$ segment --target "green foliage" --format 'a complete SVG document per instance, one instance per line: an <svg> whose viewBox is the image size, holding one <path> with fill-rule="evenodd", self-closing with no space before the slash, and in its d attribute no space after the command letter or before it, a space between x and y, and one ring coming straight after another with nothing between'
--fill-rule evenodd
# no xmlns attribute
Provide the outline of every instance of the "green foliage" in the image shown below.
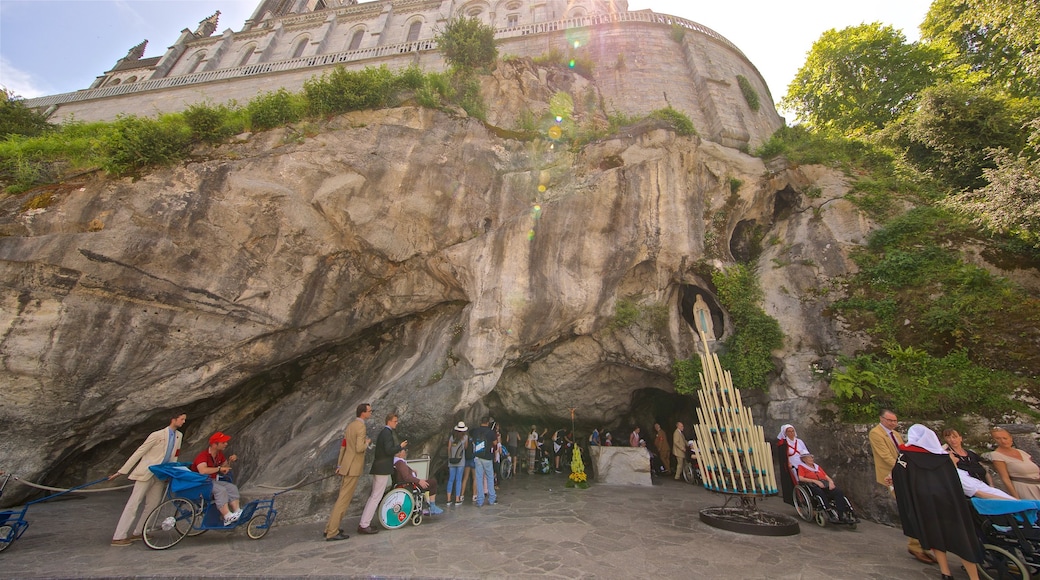
<svg viewBox="0 0 1040 580"><path fill-rule="evenodd" d="M830 386L835 395L842 420L860 422L874 421L882 408L899 409L901 415L919 420L937 420L959 415L967 410L991 418L999 419L1011 411L1029 411L1024 404L1014 399L1014 391L1026 382L1008 372L990 370L972 362L965 351L958 350L942 357L935 357L920 349L890 344L883 355L861 355L853 358L843 357L840 361L843 370L833 372Z"/></svg>
<svg viewBox="0 0 1040 580"><path fill-rule="evenodd" d="M990 148L1004 148L1017 155L1026 144L1026 134L1022 129L1023 125L1040 114L1040 101L1012 99L990 90L977 89L965 84L946 84L929 88L922 92L920 104L916 110L882 132L883 141L906 151L906 159L921 171L943 181L958 190L977 188L984 184L983 171L996 165L991 159Z"/></svg>
<svg viewBox="0 0 1040 580"><path fill-rule="evenodd" d="M44 115L26 107L23 102L5 88L0 87L0 138L11 135L36 136L51 130L55 127L48 123Z"/></svg>
<svg viewBox="0 0 1040 580"><path fill-rule="evenodd" d="M906 43L905 35L892 27L873 23L824 32L811 48L806 61L788 87L788 92L781 102L784 107L792 110L811 127L832 129L844 135L861 135L874 133L912 107L920 91L935 83L942 51L917 43Z"/></svg>
<svg viewBox="0 0 1040 580"><path fill-rule="evenodd" d="M944 65L962 80L984 87L994 88L1016 97L1040 97L1040 43L1036 32L1040 29L1040 5L1034 0L934 0L921 27L922 37L946 53Z"/></svg>
<svg viewBox="0 0 1040 580"><path fill-rule="evenodd" d="M700 387L700 380L699 375L702 370L699 361L692 359L681 359L673 362L674 385L676 392L681 395L686 395L695 393Z"/></svg>
<svg viewBox="0 0 1040 580"><path fill-rule="evenodd" d="M759 305L764 297L757 275L749 265L738 264L723 271L714 272L712 279L718 291L719 300L729 313L733 322L734 333L725 343L725 350L719 358L723 367L730 371L736 388L745 389L768 389L770 376L775 370L771 352L783 346L783 335L778 322L763 311Z"/></svg>
<svg viewBox="0 0 1040 580"><path fill-rule="evenodd" d="M737 79L738 85L744 98L751 110L757 112L760 108L760 100L757 92L746 77L742 75L737 75Z"/></svg>
<svg viewBox="0 0 1040 580"><path fill-rule="evenodd" d="M498 56L494 41L494 28L482 22L477 18L468 18L459 16L449 21L445 30L436 36L436 41L445 58L451 67L464 71L491 68Z"/></svg>
<svg viewBox="0 0 1040 580"><path fill-rule="evenodd" d="M219 143L244 130L244 120L240 114L227 105L192 104L183 113L183 117L189 128L194 139L210 143Z"/></svg>
<svg viewBox="0 0 1040 580"><path fill-rule="evenodd" d="M616 304L614 317L609 326L614 329L621 329L629 327L638 320L640 311L638 306L634 301L627 299L619 299Z"/></svg>
<svg viewBox="0 0 1040 580"><path fill-rule="evenodd" d="M99 146L102 155L100 165L106 172L117 175L136 173L147 167L172 164L187 157L191 143L191 132L180 115L165 115L155 119L144 118L133 116L120 117L111 126L109 132L102 137Z"/></svg>
<svg viewBox="0 0 1040 580"><path fill-rule="evenodd" d="M246 108L252 130L263 130L298 121L302 118L308 103L298 95L290 93L283 88L273 92L267 92L256 97L249 102Z"/></svg>
<svg viewBox="0 0 1040 580"><path fill-rule="evenodd" d="M454 87L457 103L470 116L482 120L486 120L486 105L482 97L480 90L480 84L476 77L471 75L456 75L454 78Z"/></svg>
<svg viewBox="0 0 1040 580"><path fill-rule="evenodd" d="M312 78L305 82L303 91L309 114L316 116L329 116L357 110L373 109L387 106L391 98L405 82L416 85L420 82L414 71L407 70L400 75L395 75L385 65L377 68L367 67L361 70L348 70L340 66L316 79Z"/></svg>
<svg viewBox="0 0 1040 580"><path fill-rule="evenodd" d="M673 22L671 25L669 34L670 34L671 39L680 44L684 41L686 32L685 28L678 24Z"/></svg>
<svg viewBox="0 0 1040 580"><path fill-rule="evenodd" d="M996 167L983 170L987 184L976 190L963 193L945 200L945 206L959 213L977 225L996 233L1013 237L1035 250L1040 250L1040 160L1032 159L1025 154L1013 155L1005 149L1000 149L992 153ZM1033 136L1040 135L1040 120L1033 122Z"/></svg>
<svg viewBox="0 0 1040 580"><path fill-rule="evenodd" d="M683 113L669 106L665 108L656 110L650 113L649 117L655 119L661 120L666 122L674 129L677 134L684 136L692 136L697 134L692 121Z"/></svg>

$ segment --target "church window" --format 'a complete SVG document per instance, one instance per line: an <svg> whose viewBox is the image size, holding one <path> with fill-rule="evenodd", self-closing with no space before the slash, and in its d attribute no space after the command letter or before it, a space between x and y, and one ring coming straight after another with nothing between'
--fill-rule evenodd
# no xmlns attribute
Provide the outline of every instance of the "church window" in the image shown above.
<svg viewBox="0 0 1040 580"><path fill-rule="evenodd" d="M422 22L417 20L417 21L412 22L409 28L407 37L406 42L412 42L418 40L422 24Z"/></svg>
<svg viewBox="0 0 1040 580"><path fill-rule="evenodd" d="M137 81L137 77L135 76L131 76L124 81L124 84L127 84L132 83Z"/></svg>
<svg viewBox="0 0 1040 580"><path fill-rule="evenodd" d="M471 18L475 18L479 17L482 12L482 8L479 6L468 9L467 16Z"/></svg>
<svg viewBox="0 0 1040 580"><path fill-rule="evenodd" d="M519 15L515 14L511 14L507 16L507 27L514 27L518 26L519 20Z"/></svg>
<svg viewBox="0 0 1040 580"><path fill-rule="evenodd" d="M309 41L308 37L304 37L298 42L294 50L291 58L296 58L301 57Z"/></svg>
<svg viewBox="0 0 1040 580"><path fill-rule="evenodd" d="M199 68L206 56L206 52L197 52L193 57L193 61L189 69L185 74L191 74L197 71L198 67Z"/></svg>
<svg viewBox="0 0 1040 580"><path fill-rule="evenodd" d="M115 86L120 84L121 80L118 78L113 78L108 84L108 86Z"/></svg>
<svg viewBox="0 0 1040 580"><path fill-rule="evenodd" d="M323 0L319 0L315 3L314 10L314 11L325 10L326 8L326 4Z"/></svg>
<svg viewBox="0 0 1040 580"><path fill-rule="evenodd" d="M356 31L352 37L349 45L348 50L355 50L359 49L364 37L365 30L361 29Z"/></svg>
<svg viewBox="0 0 1040 580"><path fill-rule="evenodd" d="M517 10L521 7L521 3L519 2L511 2L506 5L506 9L509 10Z"/></svg>
<svg viewBox="0 0 1040 580"><path fill-rule="evenodd" d="M255 45L251 45L242 51L242 56L239 61L237 67L246 66L251 58L255 52L256 47Z"/></svg>

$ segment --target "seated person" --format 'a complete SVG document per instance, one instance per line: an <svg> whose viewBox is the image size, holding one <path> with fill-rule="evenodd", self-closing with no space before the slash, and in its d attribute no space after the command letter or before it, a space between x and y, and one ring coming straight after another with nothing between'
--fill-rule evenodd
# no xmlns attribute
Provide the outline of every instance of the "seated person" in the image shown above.
<svg viewBox="0 0 1040 580"><path fill-rule="evenodd" d="M966 470L957 469L957 471L964 494L968 497L975 497L987 499L992 499L1015 500L1012 496L979 480L971 475ZM957 459L954 457L955 464Z"/></svg>
<svg viewBox="0 0 1040 580"><path fill-rule="evenodd" d="M213 496L214 502L223 518L223 522L226 527L238 520L242 513L239 506L240 496L238 488L228 480L228 475L231 470L231 463L237 460L237 456L233 454L229 457L225 457L224 452L231 437L219 431L210 436L209 447L197 456L191 466L192 470L204 475L209 475L213 482Z"/></svg>
<svg viewBox="0 0 1040 580"><path fill-rule="evenodd" d="M437 482L435 478L431 477L427 479L419 479L415 471L411 469L406 460L407 454L407 449L403 449L394 456L394 483L410 483L429 494L429 512L433 515L438 515L443 513L442 509L436 506L435 502L437 490Z"/></svg>
<svg viewBox="0 0 1040 580"><path fill-rule="evenodd" d="M832 500L838 515L838 522L854 522L853 518L846 498L833 481L815 462L812 453L801 454L802 463L798 467L797 473L799 483L806 483L811 490L821 496L828 506Z"/></svg>

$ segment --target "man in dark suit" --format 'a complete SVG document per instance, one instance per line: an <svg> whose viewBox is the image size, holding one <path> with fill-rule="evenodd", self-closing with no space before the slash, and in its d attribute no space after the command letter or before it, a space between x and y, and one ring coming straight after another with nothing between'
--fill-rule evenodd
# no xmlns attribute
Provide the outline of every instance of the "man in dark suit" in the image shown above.
<svg viewBox="0 0 1040 580"><path fill-rule="evenodd" d="M374 476L371 493L364 509L358 529L359 534L374 534L379 531L371 526L371 522L374 517L390 476L394 469L393 463L394 457L398 452L407 447L407 439L398 444L394 435L399 419L397 413L390 413L386 419L386 424L377 437L374 452L374 460L370 473Z"/></svg>
<svg viewBox="0 0 1040 580"><path fill-rule="evenodd" d="M362 473L366 450L371 441L367 436L365 422L372 414L372 406L367 403L360 403L356 409L356 418L349 423L345 430L337 461L336 474L341 476L341 485L338 497L334 505L324 532L327 541L347 540L348 536L338 527L346 513L355 491L358 480Z"/></svg>

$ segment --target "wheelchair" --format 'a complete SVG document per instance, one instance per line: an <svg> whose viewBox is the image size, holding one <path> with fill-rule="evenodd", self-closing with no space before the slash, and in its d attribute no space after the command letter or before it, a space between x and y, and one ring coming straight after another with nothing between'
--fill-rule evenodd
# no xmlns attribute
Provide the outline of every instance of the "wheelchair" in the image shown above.
<svg viewBox="0 0 1040 580"><path fill-rule="evenodd" d="M1040 573L1040 527L1037 522L1040 511L1040 502L1033 500L999 500L971 498L973 516L985 552L978 564L980 577L988 579L1001 579L1028 580Z"/></svg>
<svg viewBox="0 0 1040 580"><path fill-rule="evenodd" d="M223 518L212 499L212 482L209 477L190 470L190 464L173 462L154 465L149 468L158 479L167 483L163 501L146 517L143 532L144 543L151 549L160 550L171 548L185 537L199 535L209 530L231 530L244 525L248 537L255 540L263 538L273 525L277 512L274 506L274 498L282 492L277 493L266 499L257 499L242 505L242 515L238 520L228 525L223 524Z"/></svg>
<svg viewBox="0 0 1040 580"><path fill-rule="evenodd" d="M380 501L377 514L380 523L385 529L390 530L398 529L410 522L414 526L420 525L429 508L424 490L411 483L393 481L391 488L386 492ZM420 459L408 460L408 464L416 473L421 480L428 477L430 460L428 456Z"/></svg>
<svg viewBox="0 0 1040 580"><path fill-rule="evenodd" d="M822 528L829 524L846 525L851 529L855 530L859 521L853 507L846 497L845 502L849 516L846 520L840 519L838 510L833 500L829 501L810 484L800 483L794 488L793 494L794 506L800 518L808 522L815 522Z"/></svg>

